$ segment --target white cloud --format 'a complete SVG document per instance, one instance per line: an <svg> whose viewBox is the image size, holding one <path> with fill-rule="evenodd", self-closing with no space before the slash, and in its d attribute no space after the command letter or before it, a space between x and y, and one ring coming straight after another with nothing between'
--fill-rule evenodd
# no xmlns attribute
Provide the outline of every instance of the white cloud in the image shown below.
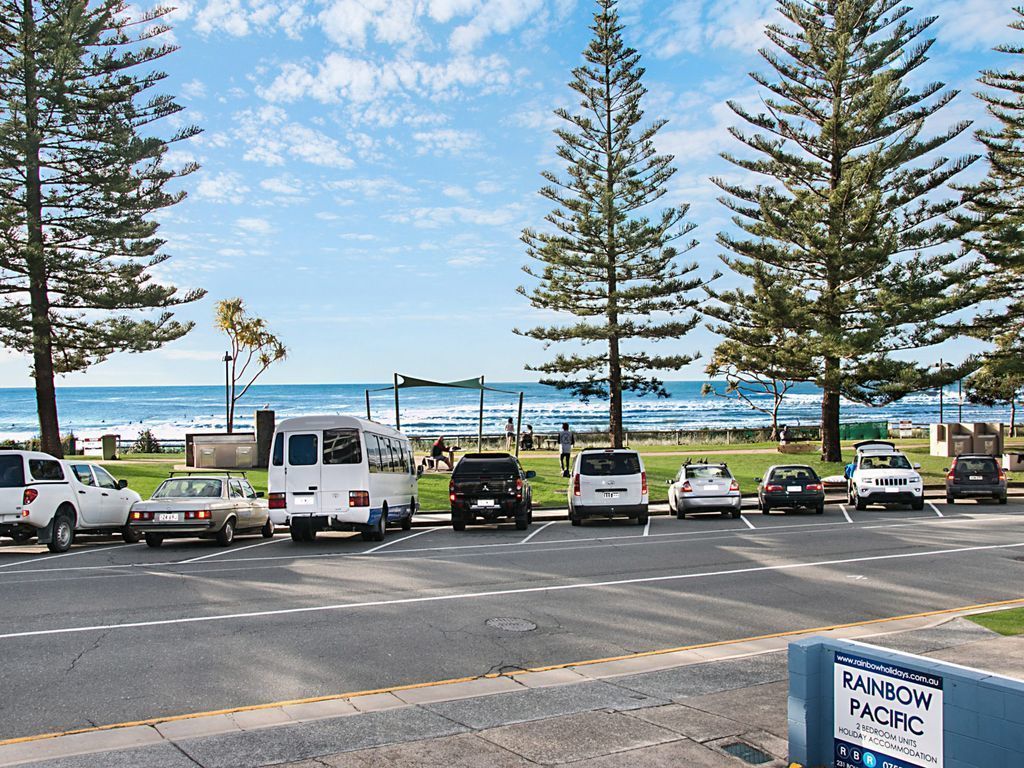
<svg viewBox="0 0 1024 768"><path fill-rule="evenodd" d="M464 52L472 51L492 34L506 34L528 21L544 7L544 0L486 0L472 19L467 23L456 28L451 34L450 45L453 50Z"/></svg>
<svg viewBox="0 0 1024 768"><path fill-rule="evenodd" d="M438 129L430 131L416 132L412 136L419 145L417 154L451 155L459 155L463 154L479 145L480 137L475 132L452 129Z"/></svg>
<svg viewBox="0 0 1024 768"><path fill-rule="evenodd" d="M293 176L284 175L280 176L263 179L260 183L261 188L277 195L288 196L297 196L303 194L303 189L302 182Z"/></svg>
<svg viewBox="0 0 1024 768"><path fill-rule="evenodd" d="M333 0L318 18L327 37L341 47L360 49L365 47L368 33L372 31L376 42L388 44L413 44L423 35L416 20L422 10L416 0Z"/></svg>
<svg viewBox="0 0 1024 768"><path fill-rule="evenodd" d="M1018 44L1020 32L1009 29L1007 25L1021 18L1011 10L1013 4L998 0L945 0L937 3L934 9L929 8L928 12L939 16L937 24L942 42L955 50L963 51L977 49L988 49L1004 43Z"/></svg>
<svg viewBox="0 0 1024 768"><path fill-rule="evenodd" d="M399 199L406 198L414 194L414 189L388 177L362 178L347 179L328 182L325 186L330 190L354 193L362 197L371 198Z"/></svg>
<svg viewBox="0 0 1024 768"><path fill-rule="evenodd" d="M254 110L246 110L235 115L237 126L236 135L245 145L244 159L270 166L281 166L288 159L294 159L325 167L348 168L354 164L337 140L317 130L289 120L284 110L270 105Z"/></svg>
<svg viewBox="0 0 1024 768"><path fill-rule="evenodd" d="M206 88L204 83L197 79L193 79L183 84L181 88L181 92L182 96L188 99L199 99L205 97L206 93Z"/></svg>
<svg viewBox="0 0 1024 768"><path fill-rule="evenodd" d="M706 46L714 48L729 48L747 52L754 51L767 42L763 34L764 27L771 22L782 20L776 9L775 0L716 0L710 3L703 0L675 0L654 20L646 20L653 31L648 34L641 48L660 58L668 58L684 53L697 53Z"/></svg>
<svg viewBox="0 0 1024 768"><path fill-rule="evenodd" d="M223 31L232 36L246 36L250 30L247 14L240 0L210 0L197 14L196 18L195 29L202 34L208 34L218 31Z"/></svg>
<svg viewBox="0 0 1024 768"><path fill-rule="evenodd" d="M233 172L222 172L210 175L204 175L196 185L195 194L197 198L208 200L213 202L239 204L245 200L245 194L249 191L249 187L245 185L240 175Z"/></svg>
<svg viewBox="0 0 1024 768"><path fill-rule="evenodd" d="M448 259L446 263L451 266L475 266L485 262L487 260L483 257L478 255L466 254L467 255L458 256Z"/></svg>
<svg viewBox="0 0 1024 768"><path fill-rule="evenodd" d="M236 37L246 36L254 31L267 33L279 28L290 38L298 38L301 30L311 22L306 14L304 0L283 0L279 2L272 0L208 0L206 4L196 15L195 29L201 34L208 35L218 32L223 32Z"/></svg>
<svg viewBox="0 0 1024 768"><path fill-rule="evenodd" d="M252 217L238 218L235 223L237 228L243 232L255 235L264 236L271 234L274 230L273 226L265 219Z"/></svg>
<svg viewBox="0 0 1024 768"><path fill-rule="evenodd" d="M474 187L477 193L484 195L496 194L500 192L505 188L504 185L494 181L485 180L477 183Z"/></svg>
<svg viewBox="0 0 1024 768"><path fill-rule="evenodd" d="M498 227L512 224L520 220L524 212L523 206L517 204L487 209L467 206L432 207L416 207L405 213L393 215L386 217L399 223L409 223L422 228L432 228L457 224L466 224L484 227Z"/></svg>
<svg viewBox="0 0 1024 768"><path fill-rule="evenodd" d="M475 10L479 5L479 0L428 0L427 7L427 11L431 19L439 23L447 23L457 16L461 16L469 13Z"/></svg>

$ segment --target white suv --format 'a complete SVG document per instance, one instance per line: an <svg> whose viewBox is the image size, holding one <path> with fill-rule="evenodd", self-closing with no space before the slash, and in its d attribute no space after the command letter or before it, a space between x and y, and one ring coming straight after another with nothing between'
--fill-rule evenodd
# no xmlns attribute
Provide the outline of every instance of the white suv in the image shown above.
<svg viewBox="0 0 1024 768"><path fill-rule="evenodd" d="M569 518L573 525L580 525L585 518L594 517L608 518L623 517L635 519L642 525L647 525L649 504L647 477L642 460L636 451L623 449L585 449L577 455L568 490L568 502Z"/></svg>
<svg viewBox="0 0 1024 768"><path fill-rule="evenodd" d="M131 505L141 500L140 495L126 488L126 481L117 481L102 467L78 460L59 460L45 453L17 450L0 450L0 534L21 543L36 537L39 544L46 544L51 552L65 552L71 547L77 533L111 534L120 533L129 544L139 541L139 534L126 526Z"/></svg>
<svg viewBox="0 0 1024 768"><path fill-rule="evenodd" d="M922 478L919 472L920 464L912 464L904 454L897 449L893 443L881 441L866 441L855 444L856 455L854 461L846 467L849 503L859 510L865 509L868 504L908 504L915 510L923 510L924 503Z"/></svg>

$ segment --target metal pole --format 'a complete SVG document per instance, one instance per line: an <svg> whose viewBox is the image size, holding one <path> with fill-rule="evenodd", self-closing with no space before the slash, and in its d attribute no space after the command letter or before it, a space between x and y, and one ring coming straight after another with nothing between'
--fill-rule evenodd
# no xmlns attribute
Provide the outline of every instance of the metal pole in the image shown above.
<svg viewBox="0 0 1024 768"><path fill-rule="evenodd" d="M225 398L226 420L226 426L228 434L232 432L232 423L230 411L230 383L229 364L234 358L226 351L223 360L225 367Z"/></svg>
<svg viewBox="0 0 1024 768"><path fill-rule="evenodd" d="M480 394L480 403L478 429L478 453L482 452L483 417L484 415L484 377L481 375L480 380L481 387Z"/></svg>
<svg viewBox="0 0 1024 768"><path fill-rule="evenodd" d="M370 393L369 389L365 390L366 412L366 417L368 421L371 420L370 399Z"/></svg>
<svg viewBox="0 0 1024 768"><path fill-rule="evenodd" d="M940 404L940 424L944 424L944 387L940 380L940 390L939 394ZM940 376L941 377L944 367L943 359L940 358L939 364Z"/></svg>
<svg viewBox="0 0 1024 768"><path fill-rule="evenodd" d="M396 430L400 430L400 421L399 398L398 375L396 372L394 375L394 388L395 410L395 416Z"/></svg>
<svg viewBox="0 0 1024 768"><path fill-rule="evenodd" d="M962 407L963 403L962 386L962 378L958 380L958 422L962 424Z"/></svg>
<svg viewBox="0 0 1024 768"><path fill-rule="evenodd" d="M520 452L521 429L522 423L522 414L523 410L524 392L519 392L518 411L516 431L515 455L518 459Z"/></svg>

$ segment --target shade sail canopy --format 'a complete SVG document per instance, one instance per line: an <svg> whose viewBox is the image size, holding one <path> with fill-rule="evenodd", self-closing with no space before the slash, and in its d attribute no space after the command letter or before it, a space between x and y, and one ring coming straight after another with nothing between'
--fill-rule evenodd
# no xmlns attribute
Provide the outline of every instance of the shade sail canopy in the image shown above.
<svg viewBox="0 0 1024 768"><path fill-rule="evenodd" d="M468 390L500 392L510 394L518 394L518 392L508 391L484 385L484 376L449 382L438 382L405 375L397 374L396 378L397 384L392 386L378 389L371 391L388 391L396 389L431 387L466 389Z"/></svg>

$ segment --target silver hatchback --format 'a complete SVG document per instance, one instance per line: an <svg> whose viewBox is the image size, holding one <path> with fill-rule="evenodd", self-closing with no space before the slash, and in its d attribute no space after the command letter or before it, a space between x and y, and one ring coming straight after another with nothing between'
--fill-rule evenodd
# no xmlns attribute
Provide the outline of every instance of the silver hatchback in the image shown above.
<svg viewBox="0 0 1024 768"><path fill-rule="evenodd" d="M738 482L733 476L726 464L701 463L697 464L687 463L681 467L674 481L670 483L669 496L670 509L678 519L683 519L688 513L718 512L727 517L740 518L742 498Z"/></svg>

